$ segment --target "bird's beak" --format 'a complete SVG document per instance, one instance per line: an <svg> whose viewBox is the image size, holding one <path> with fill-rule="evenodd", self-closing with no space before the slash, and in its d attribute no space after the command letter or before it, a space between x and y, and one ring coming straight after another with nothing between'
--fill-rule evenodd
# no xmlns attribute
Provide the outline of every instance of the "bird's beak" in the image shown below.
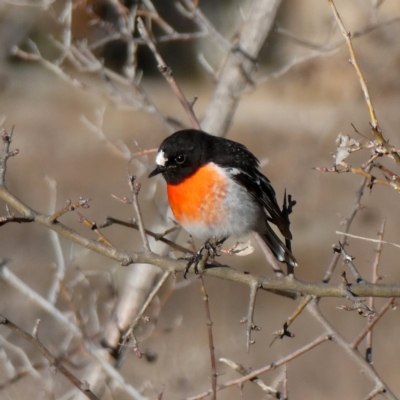
<svg viewBox="0 0 400 400"><path fill-rule="evenodd" d="M165 166L157 165L157 166L148 176L148 178L150 178L164 172L166 169L166 167Z"/></svg>

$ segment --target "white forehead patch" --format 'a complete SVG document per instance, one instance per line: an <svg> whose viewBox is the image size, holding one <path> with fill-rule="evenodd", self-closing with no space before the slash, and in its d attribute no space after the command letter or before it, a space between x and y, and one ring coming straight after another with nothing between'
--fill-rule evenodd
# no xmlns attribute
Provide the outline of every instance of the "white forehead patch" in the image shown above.
<svg viewBox="0 0 400 400"><path fill-rule="evenodd" d="M165 156L165 153L161 150L160 150L157 155L155 160L157 165L161 166L165 166L168 160Z"/></svg>

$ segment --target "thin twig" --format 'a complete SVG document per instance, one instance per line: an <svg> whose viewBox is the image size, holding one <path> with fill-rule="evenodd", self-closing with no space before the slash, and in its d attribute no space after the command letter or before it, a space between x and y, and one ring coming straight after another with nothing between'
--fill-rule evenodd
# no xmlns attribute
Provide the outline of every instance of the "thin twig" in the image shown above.
<svg viewBox="0 0 400 400"><path fill-rule="evenodd" d="M349 49L350 55L350 62L354 67L358 76L367 106L370 116L371 121L372 131L376 139L383 146L387 149L390 154L397 164L400 164L400 156L393 148L383 137L379 127L378 122L376 115L365 79L358 64L355 54L351 39L351 33L346 30L339 14L337 10L333 0L327 0L330 4L334 14L335 18L346 41Z"/></svg>
<svg viewBox="0 0 400 400"><path fill-rule="evenodd" d="M191 122L192 126L196 129L201 129L199 123L195 114L194 113L192 105L189 103L173 76L172 71L166 64L157 49L155 45L150 36L150 35L141 18L138 18L137 21L138 26L138 30L143 39L146 43L152 52L158 64L158 68L173 90L187 114Z"/></svg>
<svg viewBox="0 0 400 400"><path fill-rule="evenodd" d="M254 378L249 381L259 386L266 393L274 398L279 399L283 399L288 400L287 397L283 397L283 394L272 387L265 384L258 376ZM235 370L236 371L243 376L244 376L248 375L251 371L250 367L249 369L248 369L244 367L244 366L233 361L225 358L220 358L219 361L224 363Z"/></svg>
<svg viewBox="0 0 400 400"><path fill-rule="evenodd" d="M80 197L78 202L73 203L69 200L67 200L66 204L67 205L58 211L53 213L50 219L54 222L63 215L68 212L76 210L77 208L81 208L86 209L90 207L89 205L90 199L85 199L81 197Z"/></svg>
<svg viewBox="0 0 400 400"><path fill-rule="evenodd" d="M264 373L274 369L287 363L293 360L302 355L321 344L332 339L331 335L327 334L323 334L311 342L279 360L268 365L253 371L245 376L244 377L229 381L223 384L218 387L218 391L234 386L240 386ZM208 396L212 393L208 391L186 399L187 400L199 400Z"/></svg>
<svg viewBox="0 0 400 400"><path fill-rule="evenodd" d="M350 63L354 66L362 88L364 95L365 100L367 104L368 110L370 114L371 122L373 127L378 128L378 121L372 103L369 93L367 85L357 61L351 39L351 33L346 30L339 14L337 10L333 0L327 0L330 4L334 14L335 18L346 41L349 49L351 60L350 58Z"/></svg>
<svg viewBox="0 0 400 400"><path fill-rule="evenodd" d="M137 219L137 223L141 237L143 246L145 252L151 252L149 242L146 233L145 229L142 215L141 210L139 206L138 200L138 196L140 191L141 185L140 183L136 182L136 177L129 174L129 186L131 190L132 194L132 204L136 214Z"/></svg>
<svg viewBox="0 0 400 400"><path fill-rule="evenodd" d="M356 215L362 208L361 199L364 193L365 186L367 185L368 179L364 178L361 182L356 192L356 194L352 209L350 212L349 216L345 219L344 232L347 233L349 232L351 225ZM334 252L332 259L323 278L322 282L327 283L329 282L331 278L340 256L340 253ZM348 243L347 238L344 233L340 240L345 246ZM369 172L372 166L368 166L365 170Z"/></svg>
<svg viewBox="0 0 400 400"><path fill-rule="evenodd" d="M372 283L378 283L380 279L382 279L379 275L378 271L382 252L383 246L382 240L383 240L386 222L385 218L378 233L378 238L381 242L378 243L376 251L375 260L373 266ZM368 333L366 339L367 344L366 349L366 358L367 362L372 363L372 339L373 333L372 328ZM375 304L375 298L370 296L369 301L369 307L374 310ZM368 317L368 323L371 323L373 320L373 316Z"/></svg>
<svg viewBox="0 0 400 400"><path fill-rule="evenodd" d="M1 186L5 186L5 177L7 169L7 162L9 158L18 154L19 150L17 149L12 152L10 152L10 147L14 130L14 126L11 131L11 132L8 133L5 129L0 130L0 135L3 142L3 147L2 154L0 160L0 184Z"/></svg>
<svg viewBox="0 0 400 400"><path fill-rule="evenodd" d="M72 24L72 10L73 12L72 0L66 0L64 9L61 15L58 19L60 22L64 24L64 28L62 31L62 39L65 50L63 52L59 57L54 63L56 65L61 65L64 61L68 54L69 53L72 41L72 32L71 28Z"/></svg>
<svg viewBox="0 0 400 400"><path fill-rule="evenodd" d="M18 224L25 223L29 223L33 222L33 220L29 218L22 217L18 217L14 214L16 213L10 213L8 208L6 205L7 211L7 215L3 216L0 217L0 227L6 224L11 222L16 223L20 223Z"/></svg>
<svg viewBox="0 0 400 400"><path fill-rule="evenodd" d="M352 285L348 282L345 271L341 272L342 282L341 289L343 297L347 299L353 303L353 306L350 308L344 305L337 308L348 311L357 310L360 315L370 317L376 315L376 312L365 304L362 299L356 296L352 293ZM360 281L361 286L365 281Z"/></svg>
<svg viewBox="0 0 400 400"><path fill-rule="evenodd" d="M176 6L179 12L180 12L188 18L192 18L203 30L205 32L217 42L224 50L229 51L232 46L230 42L216 29L210 21L205 15L195 4L192 0L179 0L185 5L186 9L177 1Z"/></svg>
<svg viewBox="0 0 400 400"><path fill-rule="evenodd" d="M381 387L376 387L378 388L374 388L364 399L365 400L371 400L376 397L376 396L380 394L385 393L385 389Z"/></svg>
<svg viewBox="0 0 400 400"><path fill-rule="evenodd" d="M107 239L105 237L100 231L96 223L97 222L92 222L82 215L78 213L79 217L78 221L88 227L93 231L95 232L98 237L98 241L101 243L106 245L112 248L116 247ZM52 220L53 216L51 216L51 221Z"/></svg>
<svg viewBox="0 0 400 400"><path fill-rule="evenodd" d="M301 46L322 52L324 53L331 52L336 49L337 49L343 45L343 41L341 40L335 42L330 44L328 43L325 44L313 42L307 39L301 38L297 35L278 25L275 27L274 31L279 34L297 44ZM376 30L385 27L385 29L388 25L399 22L400 18L396 17L388 20L380 21L379 23L367 26L362 29L351 33L351 39L353 40L364 36Z"/></svg>
<svg viewBox="0 0 400 400"><path fill-rule="evenodd" d="M285 322L282 329L278 331L274 332L273 331L274 338L271 344L272 345L275 341L277 338L282 339L286 336L290 337L294 337L294 335L290 332L288 330L289 327L300 314L307 306L309 303L313 298L312 296L308 295L301 303L292 314Z"/></svg>
<svg viewBox="0 0 400 400"><path fill-rule="evenodd" d="M345 250L344 246L340 241L339 244L339 249L335 250L340 252L343 258L345 264L347 265L354 276L358 284L362 283L364 281L363 280L353 262L354 257L348 255L346 251Z"/></svg>
<svg viewBox="0 0 400 400"><path fill-rule="evenodd" d="M395 247L400 248L400 245L396 243L390 242L384 240L369 238L352 234L347 233L339 231L336 231L336 234L339 234L356 239L367 241L380 244L385 244L390 245Z"/></svg>
<svg viewBox="0 0 400 400"><path fill-rule="evenodd" d="M215 351L214 343L213 334L212 328L213 324L211 317L209 301L208 295L205 287L204 280L202 275L200 275L200 280L204 303L207 321L207 325L209 348L210 353L211 369L211 396L212 400L216 400L217 396L216 394L217 390L217 380L218 376L216 368Z"/></svg>
<svg viewBox="0 0 400 400"><path fill-rule="evenodd" d="M161 234L153 232L145 228L146 235L153 237L157 241L161 241L169 246L173 249L181 252L185 254L193 254L193 251L182 246L164 237L165 233ZM114 224L120 225L122 226L139 230L139 227L137 223L133 221L126 222L112 217L107 217L105 221L99 225L99 228L106 228ZM173 229L175 228L170 228Z"/></svg>
<svg viewBox="0 0 400 400"><path fill-rule="evenodd" d="M77 308L73 302L72 297L64 283L64 282L60 281L59 284L59 289L60 293L66 302L68 307L73 312L76 321L82 334L82 338L86 340L89 340L89 335L88 335L85 323L82 317L80 309Z"/></svg>
<svg viewBox="0 0 400 400"><path fill-rule="evenodd" d="M351 349L356 349L364 338L366 337L369 332L371 332L373 328L381 318L392 306L394 302L395 298L390 298L381 309L378 314L369 321L367 326L365 328L354 341L351 345ZM366 361L370 362L369 360Z"/></svg>
<svg viewBox="0 0 400 400"><path fill-rule="evenodd" d="M146 300L139 311L126 332L122 337L122 341L120 345L121 347L126 345L126 344L133 335L134 330L142 318L143 318L144 314L158 293L172 273L171 271L164 271L162 276L155 286L154 285Z"/></svg>
<svg viewBox="0 0 400 400"><path fill-rule="evenodd" d="M0 314L0 325L3 325L7 327L16 334L21 337L27 341L37 349L42 356L43 356L49 361L50 365L63 375L84 394L90 399L95 400L99 400L99 398L91 391L88 382L82 382L67 369L63 365L58 358L54 357L45 346L41 343L37 337L37 332L35 333L36 328L32 335L28 333L22 329Z"/></svg>
<svg viewBox="0 0 400 400"><path fill-rule="evenodd" d="M373 366L367 363L357 349L352 348L339 333L327 320L322 314L316 301L312 301L307 309L310 313L323 327L329 335L331 335L332 339L354 361L364 374L367 377L375 383L376 387L381 387L385 389L384 396L385 398L391 400L397 400L397 398L387 385L380 377L373 367Z"/></svg>
<svg viewBox="0 0 400 400"><path fill-rule="evenodd" d="M250 286L249 304L247 316L246 321L247 322L246 329L246 343L247 351L248 353L250 349L250 345L256 343L254 342L256 341L252 340L251 334L253 330L260 330L260 328L256 325L255 325L253 320L254 316L256 297L259 288L258 284L255 283Z"/></svg>
<svg viewBox="0 0 400 400"><path fill-rule="evenodd" d="M400 191L400 185L396 183L397 178L393 179L387 179L385 180L377 178L371 174L364 168L353 167L344 161L339 162L341 163L336 164L343 167L343 169L338 169L336 165L332 170L329 170L329 172L343 173L347 173L349 172L363 176L368 178L369 182L367 186L371 189L376 184L393 187L396 191Z"/></svg>
<svg viewBox="0 0 400 400"><path fill-rule="evenodd" d="M272 252L266 244L265 242L257 232L252 232L253 236L257 242L264 256L273 270L276 276L279 277L283 277L286 275L285 274L280 266L277 261Z"/></svg>
<svg viewBox="0 0 400 400"><path fill-rule="evenodd" d="M56 232L52 231L50 233L50 240L52 244L54 250L56 261L55 263L56 269L51 287L50 287L48 295L48 299L51 303L55 304L57 300L60 289L60 282L62 282L65 276L66 268L66 262L62 247L60 241L60 236ZM52 215L55 213L57 198L57 192L56 181L48 176L46 176L46 181L48 185L50 193L49 194L49 211Z"/></svg>
<svg viewBox="0 0 400 400"><path fill-rule="evenodd" d="M286 364L283 366L284 370L283 385L282 383L283 389L283 398L284 400L288 400L288 385L287 368L287 364Z"/></svg>
<svg viewBox="0 0 400 400"><path fill-rule="evenodd" d="M6 267L7 263L6 261L0 260L0 280L14 289L22 295L24 299L32 304L36 305L51 315L51 317L77 338L82 338L82 333L78 327L73 322L69 321L67 317L51 303L41 296L34 290L27 285L11 271Z"/></svg>

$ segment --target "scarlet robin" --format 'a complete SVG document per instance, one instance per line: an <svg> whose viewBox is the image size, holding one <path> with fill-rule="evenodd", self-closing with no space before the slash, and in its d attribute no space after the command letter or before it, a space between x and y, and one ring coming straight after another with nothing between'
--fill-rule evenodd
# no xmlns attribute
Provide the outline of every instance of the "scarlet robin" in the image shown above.
<svg viewBox="0 0 400 400"><path fill-rule="evenodd" d="M275 192L268 178L259 171L259 161L244 145L227 139L214 136L198 130L188 129L176 132L163 141L156 156L156 168L149 174L149 178L161 173L166 181L169 203L176 220L191 235L205 241L215 238L220 243L230 236L241 237L253 231L259 233L278 261L286 263L293 267L298 265L291 252L271 227L270 223L275 224L284 238L289 242L292 238L288 219L278 205Z"/></svg>

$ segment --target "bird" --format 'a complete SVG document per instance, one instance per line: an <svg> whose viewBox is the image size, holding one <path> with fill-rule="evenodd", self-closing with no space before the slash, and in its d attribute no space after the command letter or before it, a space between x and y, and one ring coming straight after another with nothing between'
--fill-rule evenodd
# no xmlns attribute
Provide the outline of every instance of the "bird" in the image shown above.
<svg viewBox="0 0 400 400"><path fill-rule="evenodd" d="M281 210L277 202L276 195L269 179L259 171L260 163L256 156L240 143L195 129L185 129L173 133L161 143L155 158L156 167L149 175L149 179L161 173L167 184L167 192L169 204L176 221L192 236L205 241L205 245L197 252L195 257L190 259L184 274L185 279L190 266L194 263L196 272L200 253L205 248L215 255L215 248L209 244L214 237L216 245L222 244L228 237L241 238L254 231L259 234L278 261L293 267L297 266L297 260L269 224L275 224L289 247L292 236L289 225L288 214Z"/></svg>

